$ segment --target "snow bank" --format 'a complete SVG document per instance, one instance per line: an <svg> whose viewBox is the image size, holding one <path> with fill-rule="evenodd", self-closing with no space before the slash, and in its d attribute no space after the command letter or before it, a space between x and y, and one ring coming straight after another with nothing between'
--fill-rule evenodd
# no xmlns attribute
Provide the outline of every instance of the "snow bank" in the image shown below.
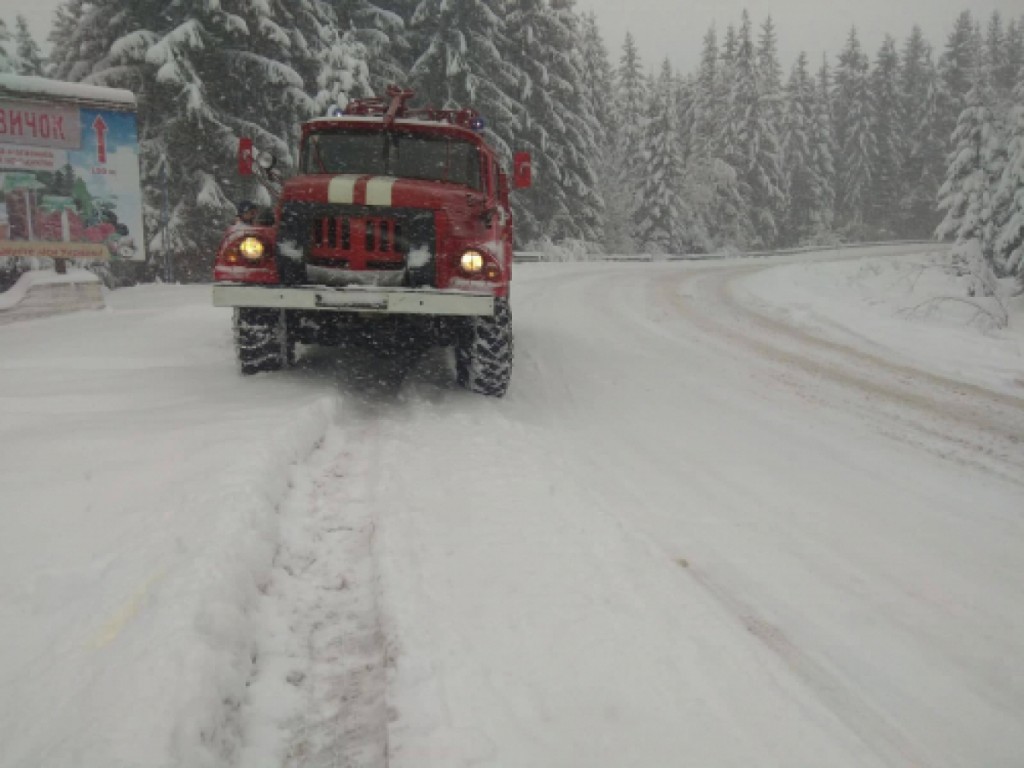
<svg viewBox="0 0 1024 768"><path fill-rule="evenodd" d="M0 325L52 315L91 309L102 309L105 305L101 282L95 274L83 269L69 269L66 275L47 270L32 270L21 275L15 285L0 294Z"/></svg>
<svg viewBox="0 0 1024 768"><path fill-rule="evenodd" d="M6 310L11 309L20 303L28 294L33 287L39 286L81 284L99 284L101 280L93 273L84 269L71 268L63 275L51 270L31 270L22 274L14 285L6 291L0 293L0 310Z"/></svg>
<svg viewBox="0 0 1024 768"><path fill-rule="evenodd" d="M956 275L949 265L949 253L944 249L898 255L875 256L868 252L857 257L823 263L806 261L762 271L738 283L737 291L785 321L831 339L910 362L919 367L968 382L1019 395L1024 387L1024 297L1009 297L997 303L995 299L969 297L966 289L968 278ZM1004 313L1008 318L1008 328L995 327Z"/></svg>
<svg viewBox="0 0 1024 768"><path fill-rule="evenodd" d="M295 374L241 379L235 370L230 337L230 313L211 307L208 287L147 286L111 293L109 312L51 318L0 328L0 593L0 625L7 628L0 658L0 764L100 766L223 766L231 761L240 740L235 711L245 696L255 641L252 613L261 587L269 575L278 537L275 509L288 489L290 465L304 457L324 434L339 404L330 382Z"/></svg>

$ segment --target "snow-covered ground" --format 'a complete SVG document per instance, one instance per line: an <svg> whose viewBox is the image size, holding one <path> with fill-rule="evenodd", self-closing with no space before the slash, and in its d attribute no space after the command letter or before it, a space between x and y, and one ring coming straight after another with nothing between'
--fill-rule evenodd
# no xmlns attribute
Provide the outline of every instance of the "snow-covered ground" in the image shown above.
<svg viewBox="0 0 1024 768"><path fill-rule="evenodd" d="M759 271L740 285L745 303L771 310L770 314L791 325L863 350L897 358L933 371L1020 396L1024 383L1024 295L996 300L968 297L965 279L956 277L949 268L950 251L943 249L893 259L890 255L872 256L878 249L846 253L846 258L824 264L806 260L783 268ZM1009 326L998 327L1007 315Z"/></svg>
<svg viewBox="0 0 1024 768"><path fill-rule="evenodd" d="M227 313L209 307L206 287L142 287L109 294L109 310L0 327L0 726L0 765L153 766L824 766L1017 766L1024 751L1024 559L1024 366L1018 325L994 333L935 312L905 313L935 271L914 267L932 257L875 252L831 263L826 255L724 263L519 265L512 295L518 360L509 397L494 401L455 389L444 352L379 360L360 352L310 350L296 370L241 380L233 370Z"/></svg>

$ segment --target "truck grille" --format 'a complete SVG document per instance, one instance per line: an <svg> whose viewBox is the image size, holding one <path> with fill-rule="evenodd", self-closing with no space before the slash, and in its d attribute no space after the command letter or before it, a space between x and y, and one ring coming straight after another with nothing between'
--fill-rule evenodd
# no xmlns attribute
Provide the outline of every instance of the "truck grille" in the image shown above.
<svg viewBox="0 0 1024 768"><path fill-rule="evenodd" d="M403 240L401 223L393 219L343 216L314 218L311 222L311 234L309 252L307 258L311 263L339 266L343 263L350 269L403 269L409 245Z"/></svg>
<svg viewBox="0 0 1024 768"><path fill-rule="evenodd" d="M433 211L420 209L382 208L289 201L283 207L278 237L283 247L279 248L278 267L284 283L299 284L306 280L306 266L354 272L392 272L407 285L433 285L435 272L433 255L436 251L436 230ZM430 253L428 260L417 259L415 267L410 268L407 262L408 254L413 251Z"/></svg>

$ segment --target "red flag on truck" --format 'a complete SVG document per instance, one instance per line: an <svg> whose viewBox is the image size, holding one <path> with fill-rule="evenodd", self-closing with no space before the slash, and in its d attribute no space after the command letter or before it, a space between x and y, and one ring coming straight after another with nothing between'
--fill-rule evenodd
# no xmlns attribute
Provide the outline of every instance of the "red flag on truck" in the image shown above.
<svg viewBox="0 0 1024 768"><path fill-rule="evenodd" d="M514 187L518 189L531 187L532 177L531 156L529 152L517 152L514 156L514 170L513 179Z"/></svg>
<svg viewBox="0 0 1024 768"><path fill-rule="evenodd" d="M238 153L238 171L240 175L252 175L253 171L253 142L251 138L245 137L239 138Z"/></svg>

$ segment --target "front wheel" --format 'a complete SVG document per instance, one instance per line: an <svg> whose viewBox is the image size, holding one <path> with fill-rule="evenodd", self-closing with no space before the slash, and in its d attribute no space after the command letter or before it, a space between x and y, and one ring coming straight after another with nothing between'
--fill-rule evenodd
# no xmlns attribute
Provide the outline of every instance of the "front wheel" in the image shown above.
<svg viewBox="0 0 1024 768"><path fill-rule="evenodd" d="M295 359L295 343L287 331L286 314L283 310L254 308L234 308L233 326L236 354L242 374L249 375L260 372L277 370L293 364Z"/></svg>
<svg viewBox="0 0 1024 768"><path fill-rule="evenodd" d="M472 318L456 344L456 373L458 383L471 391L500 398L506 394L510 380L514 348L510 308L507 298L495 298L494 316L485 316Z"/></svg>

